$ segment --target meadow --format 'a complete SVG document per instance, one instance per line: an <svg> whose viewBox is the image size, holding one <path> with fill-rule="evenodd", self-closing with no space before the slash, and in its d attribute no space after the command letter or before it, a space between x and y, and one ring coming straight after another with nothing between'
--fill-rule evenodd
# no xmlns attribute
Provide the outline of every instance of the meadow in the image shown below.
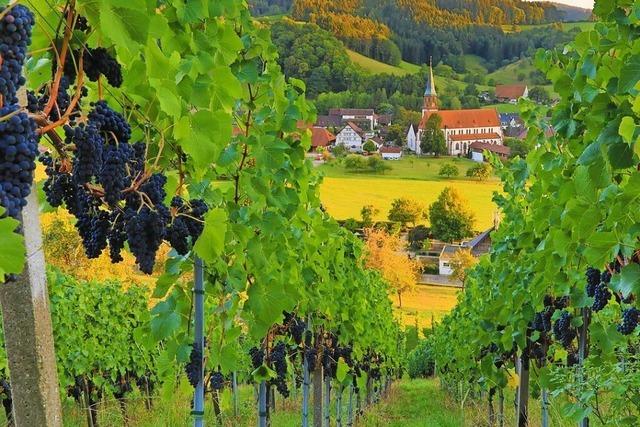
<svg viewBox="0 0 640 427"><path fill-rule="evenodd" d="M451 287L424 285L417 285L414 291L402 295L402 308L398 308L398 299L394 294L391 298L394 304L394 307L402 323L406 325L417 325L419 330L431 327L432 322L437 322L443 318L457 303L457 299L460 289Z"/></svg>
<svg viewBox="0 0 640 427"><path fill-rule="evenodd" d="M468 202L468 206L476 216L475 230L484 230L492 225L496 207L492 200L493 193L500 189L498 180L494 178L481 182L465 177L466 170L476 164L468 159L447 157L435 158L420 158L413 156L407 156L398 161L388 161L392 169L381 173L356 173L346 170L340 162L335 161L317 167L325 177L321 188L321 200L327 211L337 219L360 218L360 210L365 205L372 205L379 210L373 219L378 220L386 220L389 209L393 200L402 197L415 199L426 208L435 201L442 190L448 186L456 188ZM456 165L461 173L458 177L446 178L438 176L439 168L447 162ZM428 220L424 219L420 222L428 225Z"/></svg>

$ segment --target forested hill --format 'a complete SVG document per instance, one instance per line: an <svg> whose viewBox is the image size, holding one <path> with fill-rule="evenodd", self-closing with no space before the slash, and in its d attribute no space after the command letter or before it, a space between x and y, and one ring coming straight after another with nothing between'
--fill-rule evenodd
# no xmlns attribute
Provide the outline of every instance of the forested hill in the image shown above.
<svg viewBox="0 0 640 427"><path fill-rule="evenodd" d="M492 68L497 68L526 56L532 48L547 47L555 41L547 34L542 35L532 32L525 35L505 34L501 26L551 23L565 20L569 14L568 9L548 2L528 2L520 0L278 0L250 0L255 13L288 14L295 20L313 23L330 32L348 47L368 57L393 65L399 64L402 60L417 64L428 62L431 56L436 63L441 61L451 63L464 54L480 55ZM557 42L564 38L559 34ZM578 16L573 9L572 17Z"/></svg>

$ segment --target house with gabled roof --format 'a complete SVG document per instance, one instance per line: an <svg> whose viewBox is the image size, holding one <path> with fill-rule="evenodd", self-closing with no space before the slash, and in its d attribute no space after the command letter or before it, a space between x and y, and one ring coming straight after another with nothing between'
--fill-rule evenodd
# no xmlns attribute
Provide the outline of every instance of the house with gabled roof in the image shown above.
<svg viewBox="0 0 640 427"><path fill-rule="evenodd" d="M511 85L496 85L495 91L496 95L496 99L500 102L504 102L515 103L521 98L528 98L528 94L529 92L527 84L513 84Z"/></svg>
<svg viewBox="0 0 640 427"><path fill-rule="evenodd" d="M349 121L346 126L345 126L337 133L335 143L337 145L342 145L350 151L355 152L363 152L362 147L365 141L365 134L363 130L358 126L354 123Z"/></svg>
<svg viewBox="0 0 640 427"><path fill-rule="evenodd" d="M442 248L439 258L439 275L450 275L454 273L451 265L451 261L458 250L469 250L473 256L478 257L489 252L491 248L491 232L495 231L495 226L494 226L479 234L470 240L461 242L461 244L445 244Z"/></svg>

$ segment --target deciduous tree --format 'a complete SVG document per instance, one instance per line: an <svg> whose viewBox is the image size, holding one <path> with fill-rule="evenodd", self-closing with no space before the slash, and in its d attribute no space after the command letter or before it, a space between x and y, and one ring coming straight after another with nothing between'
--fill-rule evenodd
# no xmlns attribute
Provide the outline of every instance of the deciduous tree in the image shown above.
<svg viewBox="0 0 640 427"><path fill-rule="evenodd" d="M442 127L442 119L440 115L436 114L432 114L427 121L426 125L421 138L420 145L422 153L432 153L435 157L446 154L446 143L444 134L441 129Z"/></svg>
<svg viewBox="0 0 640 427"><path fill-rule="evenodd" d="M449 177L458 176L459 174L459 170L456 166L449 163L447 163L442 165L438 173L439 176Z"/></svg>
<svg viewBox="0 0 640 427"><path fill-rule="evenodd" d="M435 202L429 207L428 214L429 219L433 236L438 239L447 242L452 242L472 235L475 221L474 214L467 207L468 202L463 198L457 190L452 187L445 187Z"/></svg>
<svg viewBox="0 0 640 427"><path fill-rule="evenodd" d="M407 198L400 198L393 200L391 208L388 215L389 220L401 223L403 227L408 223L412 223L414 225L423 212L423 207L417 201Z"/></svg>
<svg viewBox="0 0 640 427"><path fill-rule="evenodd" d="M453 256L450 260L450 265L452 269L452 276L458 280L464 283L467 274L467 270L473 266L478 262L476 258L472 255L470 249L466 248L459 250L455 252Z"/></svg>
<svg viewBox="0 0 640 427"><path fill-rule="evenodd" d="M402 295L407 292L411 291L415 288L420 269L420 263L415 260L409 258L408 254L404 251L405 242L397 235L392 235L383 230L369 229L366 232L366 239L365 262L366 266L380 272L382 276L391 286L390 290L396 294L398 298L398 305L402 308Z"/></svg>

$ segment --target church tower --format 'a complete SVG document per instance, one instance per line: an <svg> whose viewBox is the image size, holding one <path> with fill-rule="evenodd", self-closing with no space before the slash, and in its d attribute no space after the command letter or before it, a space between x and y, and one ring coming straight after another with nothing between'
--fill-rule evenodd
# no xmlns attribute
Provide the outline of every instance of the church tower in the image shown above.
<svg viewBox="0 0 640 427"><path fill-rule="evenodd" d="M438 96L436 92L431 59L430 60L430 69L424 94L423 108L422 113L423 116L429 112L438 110Z"/></svg>

